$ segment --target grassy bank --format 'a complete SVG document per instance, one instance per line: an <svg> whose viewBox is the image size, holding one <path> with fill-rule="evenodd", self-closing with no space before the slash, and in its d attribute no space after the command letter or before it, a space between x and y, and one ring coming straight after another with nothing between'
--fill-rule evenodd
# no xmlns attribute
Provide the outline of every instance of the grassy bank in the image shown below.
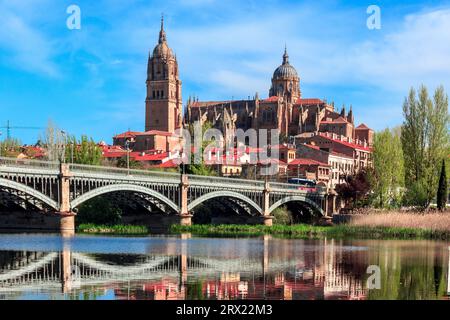
<svg viewBox="0 0 450 320"><path fill-rule="evenodd" d="M450 231L407 228L379 227L358 226L348 225L324 226L316 226L299 224L287 226L279 225L275 225L271 227L260 225L197 225L187 226L173 225L170 230L175 233L189 232L197 235L212 236L255 236L267 234L284 237L297 238L321 238L325 237L340 238L360 238L383 239L450 239Z"/></svg>
<svg viewBox="0 0 450 320"><path fill-rule="evenodd" d="M148 228L144 226L128 225L107 225L85 224L80 224L77 228L77 232L81 233L90 234L98 234L121 235L147 235L149 232Z"/></svg>

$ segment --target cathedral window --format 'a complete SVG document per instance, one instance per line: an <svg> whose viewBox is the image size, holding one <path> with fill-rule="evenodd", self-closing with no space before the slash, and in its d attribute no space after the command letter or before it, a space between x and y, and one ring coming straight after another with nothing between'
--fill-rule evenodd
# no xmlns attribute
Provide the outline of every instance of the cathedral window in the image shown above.
<svg viewBox="0 0 450 320"><path fill-rule="evenodd" d="M162 89L161 94L161 98L164 98L164 91Z"/></svg>
<svg viewBox="0 0 450 320"><path fill-rule="evenodd" d="M156 93L154 89L153 91L153 99L157 98L156 97Z"/></svg>

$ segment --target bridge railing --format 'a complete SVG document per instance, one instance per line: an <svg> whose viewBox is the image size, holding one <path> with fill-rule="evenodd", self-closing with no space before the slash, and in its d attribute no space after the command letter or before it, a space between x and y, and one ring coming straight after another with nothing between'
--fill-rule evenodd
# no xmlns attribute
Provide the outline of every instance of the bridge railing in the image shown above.
<svg viewBox="0 0 450 320"><path fill-rule="evenodd" d="M190 185L206 184L210 186L214 186L215 185L220 186L222 185L240 187L246 188L250 187L255 188L264 188L264 181L250 180L234 178L217 177L213 176L208 176L188 175L188 180Z"/></svg>
<svg viewBox="0 0 450 320"><path fill-rule="evenodd" d="M26 159L0 157L0 169L2 166L4 167L8 166L13 167L24 167L31 168L29 167L40 169L59 170L59 162L45 161Z"/></svg>
<svg viewBox="0 0 450 320"><path fill-rule="evenodd" d="M306 193L310 192L319 193L326 193L327 189L326 187L320 186L316 186L308 190L308 189L303 190L299 190L299 186L295 184L282 183L276 182L270 182L269 187L274 190L291 191L302 191Z"/></svg>
<svg viewBox="0 0 450 320"><path fill-rule="evenodd" d="M74 173L85 173L96 174L94 173L119 176L146 177L172 179L180 180L180 174L178 173L167 172L152 170L145 170L131 169L111 167L101 166L97 166L77 164L69 164L70 171Z"/></svg>

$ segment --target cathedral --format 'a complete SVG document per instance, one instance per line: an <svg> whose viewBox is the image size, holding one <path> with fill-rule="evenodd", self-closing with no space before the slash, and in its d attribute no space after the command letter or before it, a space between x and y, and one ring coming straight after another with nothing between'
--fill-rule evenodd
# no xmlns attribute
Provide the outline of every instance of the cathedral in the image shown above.
<svg viewBox="0 0 450 320"><path fill-rule="evenodd" d="M273 74L267 98L260 98L257 92L252 99L219 101L201 101L197 98L189 98L183 114L182 93L182 83L179 76L179 71L177 58L168 44L164 27L164 20L162 19L158 42L148 59L146 101L145 132L139 135L148 142L141 143L140 149L146 150L156 145L156 140L161 140L161 136L166 138L166 152L169 147L168 136L177 129L197 121L203 123L207 121L214 127L221 130L225 136L237 129L278 129L281 135L286 141L291 138L302 138L307 139L322 133L326 133L350 143L371 147L373 138L373 130L362 124L356 128L352 107L347 112L344 106L340 111L335 110L334 104L315 98L306 98L302 96L300 76L290 61L285 47L281 65L276 68Z"/></svg>

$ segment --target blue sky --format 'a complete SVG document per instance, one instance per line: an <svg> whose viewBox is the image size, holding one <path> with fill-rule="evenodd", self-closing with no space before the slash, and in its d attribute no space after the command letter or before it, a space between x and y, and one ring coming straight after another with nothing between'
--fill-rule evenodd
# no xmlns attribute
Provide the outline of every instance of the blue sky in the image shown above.
<svg viewBox="0 0 450 320"><path fill-rule="evenodd" d="M450 1L410 1L406 4L398 1L283 1L202 0L160 1L129 0L90 1L80 0L0 0L0 127L10 120L12 125L45 127L49 118L68 132L78 135L85 133L97 140L112 141L111 136L129 129L143 131L146 69L148 54L157 43L161 12L164 12L168 42L177 55L183 84L183 100L194 94L202 100L245 98L259 92L260 97L267 97L273 71L281 62L284 45L287 44L291 64L295 66L301 78L302 95L306 98L324 98L340 106L353 104L357 122L363 122L377 130L400 124L402 102L410 87L425 84L432 90L441 83L450 92ZM70 30L66 27L67 7L76 3L81 9L81 30ZM366 8L373 3L381 8L381 30L368 30ZM13 130L12 134L27 144L38 140L40 130Z"/></svg>

